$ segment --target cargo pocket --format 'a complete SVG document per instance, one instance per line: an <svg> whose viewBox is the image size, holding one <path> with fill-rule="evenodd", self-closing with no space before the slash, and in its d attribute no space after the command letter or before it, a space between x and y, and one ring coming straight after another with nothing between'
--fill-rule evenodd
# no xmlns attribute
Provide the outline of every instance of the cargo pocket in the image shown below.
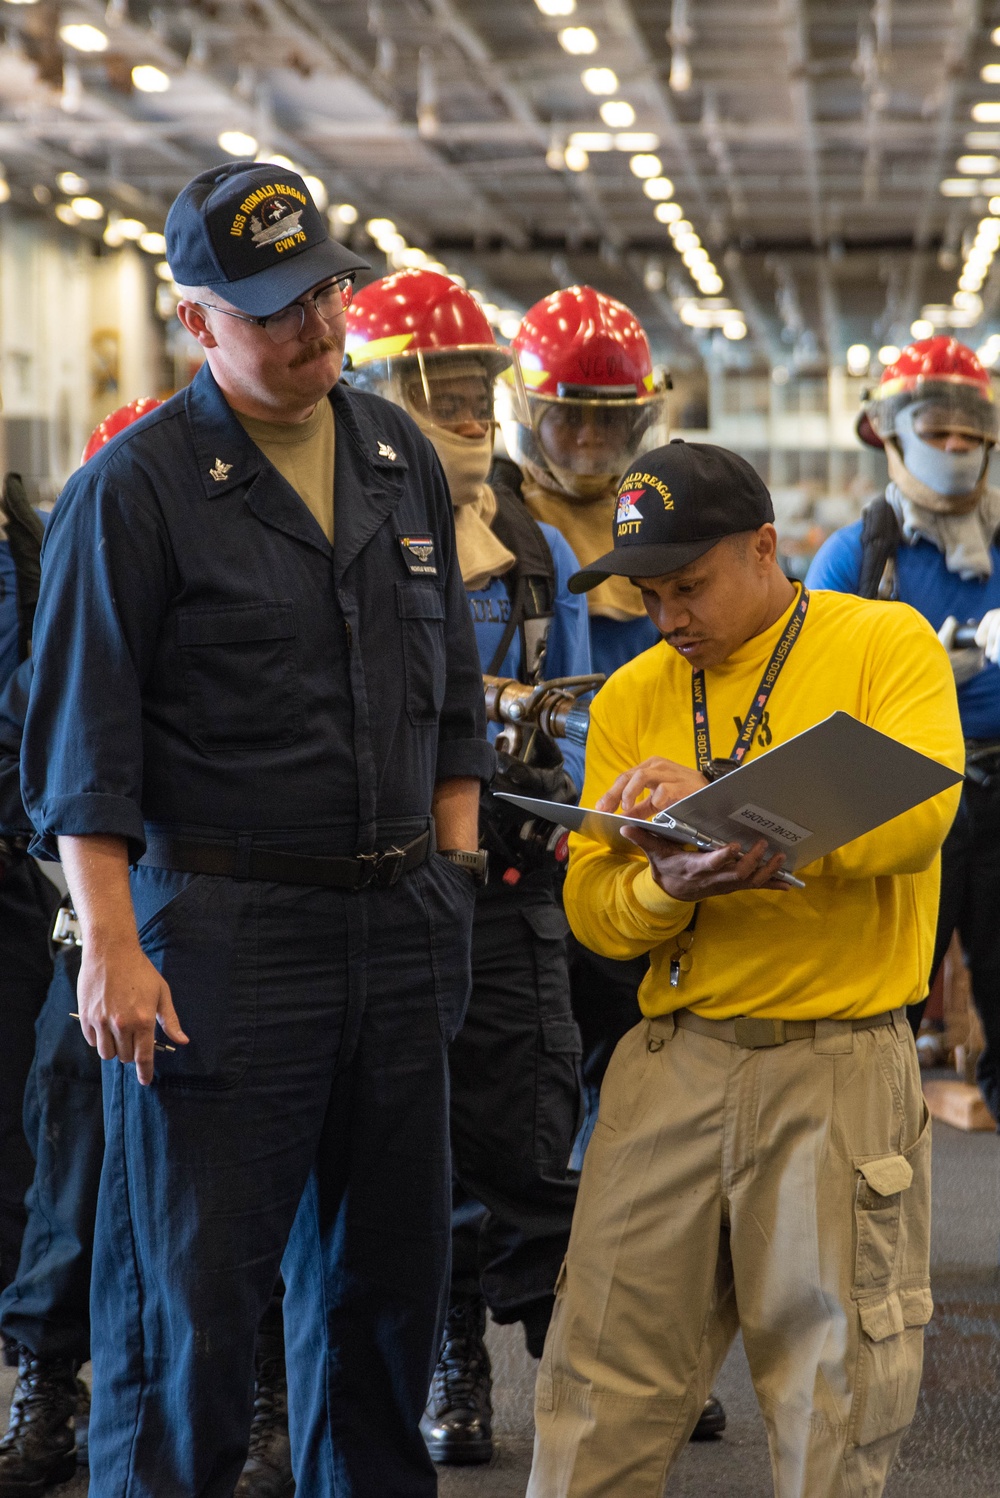
<svg viewBox="0 0 1000 1498"><path fill-rule="evenodd" d="M445 609L442 591L431 583L397 582L397 613L401 624L407 714L414 727L436 726L443 705L445 688Z"/></svg>
<svg viewBox="0 0 1000 1498"><path fill-rule="evenodd" d="M536 1055L534 1157L537 1166L557 1172L564 1172L582 1119L582 1088L580 1070L583 1043L570 1006L566 940L569 929L563 910L553 902L523 906L520 912L530 931L534 957L538 1015Z"/></svg>
<svg viewBox="0 0 1000 1498"><path fill-rule="evenodd" d="M933 1304L929 1287L896 1292L882 1299L858 1305L861 1325L859 1354L849 1431L849 1445L862 1446L904 1430L911 1423L916 1407L923 1364L923 1329L932 1316Z"/></svg>
<svg viewBox="0 0 1000 1498"><path fill-rule="evenodd" d="M916 1143L905 1153L856 1162L855 1216L857 1229L854 1295L860 1320L858 1358L849 1434L850 1444L861 1446L904 1430L914 1416L922 1369L924 1328L934 1311L929 1282L930 1125L925 1106L922 1127Z"/></svg>

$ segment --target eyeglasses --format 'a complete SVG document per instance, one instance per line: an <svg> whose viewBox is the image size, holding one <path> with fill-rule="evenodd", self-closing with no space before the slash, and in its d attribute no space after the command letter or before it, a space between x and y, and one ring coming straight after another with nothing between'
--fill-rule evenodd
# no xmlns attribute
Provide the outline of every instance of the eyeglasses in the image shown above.
<svg viewBox="0 0 1000 1498"><path fill-rule="evenodd" d="M289 342L300 334L304 325L307 311L311 306L324 321L329 322L340 312L350 306L353 296L354 273L327 283L305 299L294 302L287 307L266 317L255 317L201 301L197 305L261 327L273 343L279 345Z"/></svg>

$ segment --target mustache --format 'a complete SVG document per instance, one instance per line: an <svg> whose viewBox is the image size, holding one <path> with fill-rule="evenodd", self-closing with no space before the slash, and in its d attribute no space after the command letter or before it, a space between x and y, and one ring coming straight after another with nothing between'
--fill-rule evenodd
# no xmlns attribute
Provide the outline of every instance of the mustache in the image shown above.
<svg viewBox="0 0 1000 1498"><path fill-rule="evenodd" d="M328 337L324 337L311 342L302 349L290 363L289 368L294 369L309 363L327 353L336 351L338 346L335 340Z"/></svg>

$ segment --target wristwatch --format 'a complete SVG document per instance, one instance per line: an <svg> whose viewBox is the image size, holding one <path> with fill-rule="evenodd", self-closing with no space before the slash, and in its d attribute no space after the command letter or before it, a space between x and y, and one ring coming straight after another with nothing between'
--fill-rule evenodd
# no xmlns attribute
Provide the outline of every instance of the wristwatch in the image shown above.
<svg viewBox="0 0 1000 1498"><path fill-rule="evenodd" d="M486 884L488 871L488 851L481 849L473 851L454 849L440 849L440 856L467 872L471 875L475 883L480 886Z"/></svg>

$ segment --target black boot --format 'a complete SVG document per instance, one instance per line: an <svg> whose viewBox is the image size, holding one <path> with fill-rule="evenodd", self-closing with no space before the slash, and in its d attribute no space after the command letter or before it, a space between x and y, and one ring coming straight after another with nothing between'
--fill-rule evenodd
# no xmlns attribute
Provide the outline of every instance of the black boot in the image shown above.
<svg viewBox="0 0 1000 1498"><path fill-rule="evenodd" d="M726 1414L720 1400L712 1393L706 1401L690 1439L692 1441L702 1441L711 1439L722 1434L726 1426Z"/></svg>
<svg viewBox="0 0 1000 1498"><path fill-rule="evenodd" d="M91 1405L91 1392L86 1383L78 1376L76 1380L77 1392L77 1400L74 1419L74 1424L77 1452L77 1463L79 1467L89 1467L89 1425Z"/></svg>
<svg viewBox="0 0 1000 1498"><path fill-rule="evenodd" d="M8 1432L0 1442L0 1498L35 1498L53 1486L71 1480L76 1474L77 1457L73 1421L77 1406L76 1362L69 1359L39 1359L22 1346L18 1366L18 1376L11 1404Z"/></svg>
<svg viewBox="0 0 1000 1498"><path fill-rule="evenodd" d="M291 1463L288 1428L286 1372L283 1351L259 1347L255 1367L255 1393L254 1410L247 1461L235 1489L234 1498L287 1498L295 1492Z"/></svg>
<svg viewBox="0 0 1000 1498"><path fill-rule="evenodd" d="M448 1309L444 1341L432 1382L427 1408L421 1422L421 1430L433 1462L446 1465L463 1465L489 1462L493 1454L490 1358L484 1342L486 1315L485 1302L477 1298L459 1302Z"/></svg>

